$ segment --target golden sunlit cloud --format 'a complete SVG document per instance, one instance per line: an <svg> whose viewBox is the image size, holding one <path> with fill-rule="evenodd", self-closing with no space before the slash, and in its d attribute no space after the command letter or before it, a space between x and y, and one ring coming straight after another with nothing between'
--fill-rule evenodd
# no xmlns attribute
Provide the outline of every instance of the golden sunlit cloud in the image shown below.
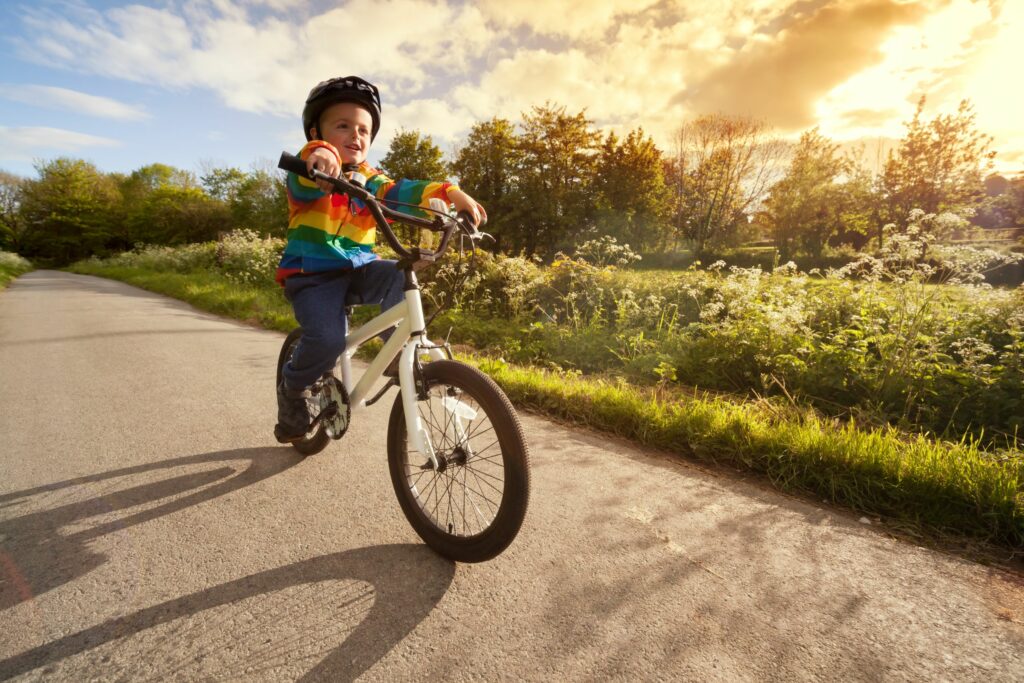
<svg viewBox="0 0 1024 683"><path fill-rule="evenodd" d="M706 75L702 80L684 92L679 98L698 113L724 112L753 116L785 129L813 126L817 120L815 105L818 99L855 74L882 61L884 56L880 43L895 25L920 21L926 13L920 4L901 4L891 0L869 0L857 4L843 3L823 8L808 16L799 19L777 35L755 38L731 61Z"/></svg>
<svg viewBox="0 0 1024 683"><path fill-rule="evenodd" d="M97 11L81 5L73 17L42 9L25 9L24 58L67 69L167 87L208 89L232 109L295 117L310 84L331 76L357 72L381 85L385 106L384 134L376 144L387 146L389 132L413 125L454 146L474 122L501 116L518 122L521 113L549 101L588 115L600 129L621 133L641 125L663 149L671 148L674 131L690 117L707 112L747 115L763 120L790 139L814 125L840 142L899 138L921 95L927 96L926 116L954 110L963 97L974 102L979 129L994 136L1000 171L1024 171L1024 91L1012 81L1024 58L1024 0L689 0L482 0L478 4L439 0L354 0L318 11L293 0L194 0L155 8L134 4ZM344 49L310 50L309 45L334 45L344 35ZM253 2L281 13L252 13ZM292 5L307 7L306 13L286 11Z"/></svg>

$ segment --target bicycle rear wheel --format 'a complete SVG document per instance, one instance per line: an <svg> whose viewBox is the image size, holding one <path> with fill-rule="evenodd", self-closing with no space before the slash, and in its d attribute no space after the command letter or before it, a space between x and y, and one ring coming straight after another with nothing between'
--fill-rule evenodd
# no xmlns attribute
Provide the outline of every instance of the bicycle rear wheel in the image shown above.
<svg viewBox="0 0 1024 683"><path fill-rule="evenodd" d="M422 368L428 396L416 405L440 464L435 471L427 456L409 447L401 393L393 403L388 432L388 458L392 482L403 512L419 536L439 554L460 562L479 562L491 559L506 549L518 534L527 511L530 483L528 450L518 417L504 393L488 376L465 364L443 360L427 364Z"/></svg>
<svg viewBox="0 0 1024 683"><path fill-rule="evenodd" d="M303 439L291 443L292 447L301 454L307 456L319 453L328 445L330 438L322 422L313 430L306 434ZM279 354L277 366L275 387L280 385L282 378L283 367L290 359L302 335L302 328L297 328L287 336Z"/></svg>

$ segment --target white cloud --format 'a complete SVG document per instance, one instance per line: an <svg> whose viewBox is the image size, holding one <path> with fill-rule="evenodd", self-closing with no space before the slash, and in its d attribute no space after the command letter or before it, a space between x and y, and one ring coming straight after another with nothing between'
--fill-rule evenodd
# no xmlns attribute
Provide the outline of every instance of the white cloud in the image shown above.
<svg viewBox="0 0 1024 683"><path fill-rule="evenodd" d="M26 161L43 156L47 153L61 154L75 152L83 148L119 146L120 141L63 129L44 127L12 127L0 126L0 161Z"/></svg>
<svg viewBox="0 0 1024 683"><path fill-rule="evenodd" d="M179 12L173 5L163 9L132 5L100 12L87 10L72 18L47 10L27 10L23 17L27 34L19 40L20 56L27 60L170 89L199 87L217 93L227 105L245 111L296 116L310 86L331 76L360 74L379 83L386 96L406 98L427 91L444 76L467 73L470 62L489 45L490 34L478 10L469 6L414 0L354 0L341 7L293 24L276 16L253 17L249 12L253 4L283 9L288 3L275 1L240 4L222 1L186 3Z"/></svg>
<svg viewBox="0 0 1024 683"><path fill-rule="evenodd" d="M142 106L126 104L112 99L63 88L39 85L28 85L0 84L0 97L10 100L51 109L58 109L103 118L119 120L140 120L150 117Z"/></svg>
<svg viewBox="0 0 1024 683"><path fill-rule="evenodd" d="M707 76L742 62L753 75L763 66L783 83L791 71L773 67L757 57L828 10L870 6L917 7L930 18L920 26L901 26L895 34L879 35L880 60L855 66L807 93L800 106L819 118L825 131L843 140L864 135L897 135L919 88L933 87L929 103L944 108L966 95L978 102L979 126L994 133L1007 151L1018 150L1024 104L1004 74L1024 57L1022 3L957 0L647 0L480 0L348 0L323 11L301 0L180 0L151 7L134 4L100 11L72 2L62 14L44 9L22 9L21 57L45 64L168 89L202 89L216 94L229 108L278 115L294 121L296 142L303 140L297 119L309 87L327 77L360 74L381 86L385 119L374 150L384 147L399 127L414 128L442 142L456 142L474 122L500 115L518 122L521 113L549 100L576 112L583 109L603 130L642 127L664 148L669 147L673 130L698 108L693 94L710 87ZM742 95L758 102L771 100L740 89L723 93L713 104L730 113L740 113ZM821 48L811 54L823 55L836 46L820 35ZM991 36L968 34L985 28L1000 37L986 50Z"/></svg>
<svg viewBox="0 0 1024 683"><path fill-rule="evenodd" d="M453 143L472 126L476 119L466 109L455 107L439 99L418 99L392 109L387 116L375 144L376 147L386 147L395 133L400 129L415 130L432 137L439 146Z"/></svg>

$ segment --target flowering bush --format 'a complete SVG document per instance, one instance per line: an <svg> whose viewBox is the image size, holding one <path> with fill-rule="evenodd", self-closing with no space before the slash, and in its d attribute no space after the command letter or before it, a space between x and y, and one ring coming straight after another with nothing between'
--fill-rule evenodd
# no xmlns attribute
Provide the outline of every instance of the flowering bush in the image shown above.
<svg viewBox="0 0 1024 683"><path fill-rule="evenodd" d="M18 254L4 251L0 251L0 267L11 270L29 270L32 266L31 262Z"/></svg>
<svg viewBox="0 0 1024 683"><path fill-rule="evenodd" d="M238 283L257 285L272 283L285 245L285 240L271 237L264 238L254 231L247 229L237 229L227 234L218 241L216 247L217 263L229 278Z"/></svg>
<svg viewBox="0 0 1024 683"><path fill-rule="evenodd" d="M0 250L0 288L5 287L9 281L32 269L31 262L17 254Z"/></svg>
<svg viewBox="0 0 1024 683"><path fill-rule="evenodd" d="M614 236L606 235L584 242L578 246L575 258L599 267L608 266L625 266L640 261L642 257L633 251L627 243L619 244Z"/></svg>
<svg viewBox="0 0 1024 683"><path fill-rule="evenodd" d="M958 437L966 433L1009 442L1024 435L1024 287L997 290L980 281L985 270L1014 258L986 250L974 250L941 242L941 235L960 224L957 216L914 213L905 231L889 228L885 248L825 274L802 273L791 263L773 269L727 267L722 261L703 269L630 272L561 255L546 269L525 258L478 253L472 266L453 257L421 274L427 305L448 307L453 342L473 343L512 360L533 362L574 371L611 371L660 385L678 382L713 389L782 396L786 400L811 404L830 414L904 426ZM214 243L177 248L145 247L112 260L159 270L220 269L234 281L270 287L284 240L263 239L251 231L237 231Z"/></svg>
<svg viewBox="0 0 1024 683"><path fill-rule="evenodd" d="M214 243L199 243L175 247L152 245L137 245L135 249L102 260L102 262L111 266L142 268L159 272L174 272L185 273L197 270L208 270L216 267ZM92 257L90 261L99 262L98 257Z"/></svg>

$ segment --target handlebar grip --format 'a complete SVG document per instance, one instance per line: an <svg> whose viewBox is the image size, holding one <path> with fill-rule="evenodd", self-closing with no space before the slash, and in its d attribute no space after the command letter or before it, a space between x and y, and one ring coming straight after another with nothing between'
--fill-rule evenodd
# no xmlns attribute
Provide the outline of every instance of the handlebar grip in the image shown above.
<svg viewBox="0 0 1024 683"><path fill-rule="evenodd" d="M475 231L478 226L477 226L472 213L463 210L458 212L456 216L457 220L458 220L466 226L470 227Z"/></svg>
<svg viewBox="0 0 1024 683"><path fill-rule="evenodd" d="M310 178L306 163L298 157L287 152L282 152L278 164L278 168L295 174L305 178Z"/></svg>

